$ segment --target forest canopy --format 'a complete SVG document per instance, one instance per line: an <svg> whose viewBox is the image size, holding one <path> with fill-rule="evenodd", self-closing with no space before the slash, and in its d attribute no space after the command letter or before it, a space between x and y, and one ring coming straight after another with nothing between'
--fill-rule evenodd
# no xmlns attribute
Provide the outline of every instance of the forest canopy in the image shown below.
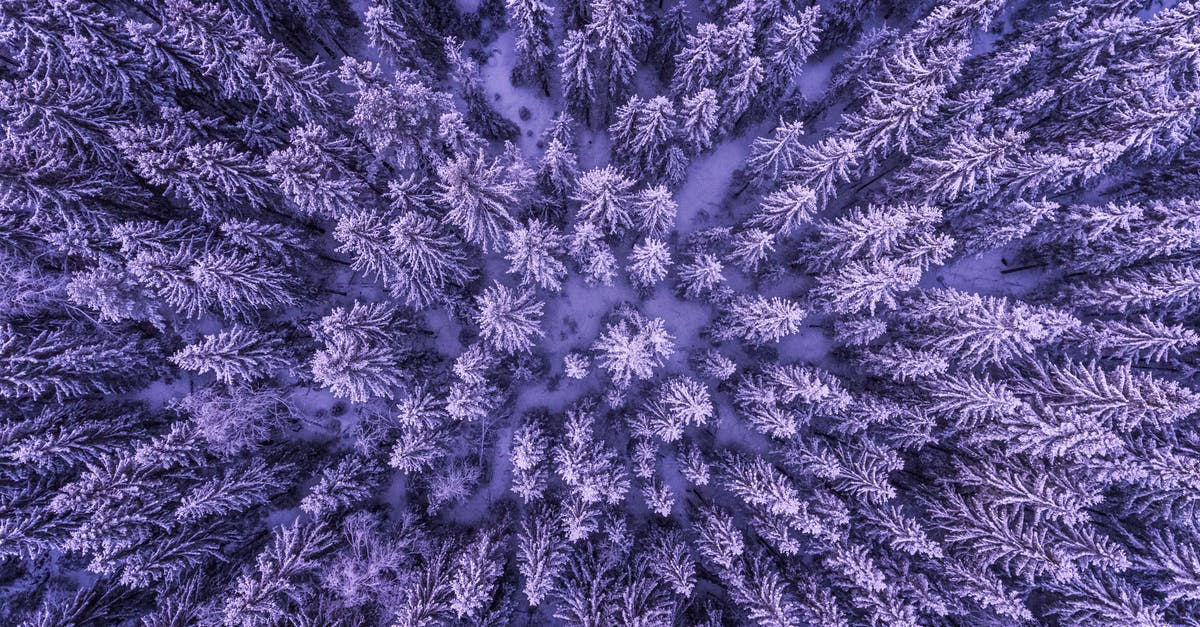
<svg viewBox="0 0 1200 627"><path fill-rule="evenodd" d="M42 627L545 625L626 626L1200 626L1200 1L1142 0L0 0L0 624Z"/></svg>

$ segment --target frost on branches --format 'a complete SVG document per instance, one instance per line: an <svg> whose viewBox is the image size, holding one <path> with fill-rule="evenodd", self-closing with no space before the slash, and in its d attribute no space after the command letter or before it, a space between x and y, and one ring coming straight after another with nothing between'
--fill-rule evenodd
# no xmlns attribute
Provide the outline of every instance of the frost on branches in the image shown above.
<svg viewBox="0 0 1200 627"><path fill-rule="evenodd" d="M125 2L8 0L0 9L0 625L646 625L957 625L1194 626L1200 611L1200 98L1200 13L1194 0L1055 2L980 0L481 0L274 0Z"/></svg>

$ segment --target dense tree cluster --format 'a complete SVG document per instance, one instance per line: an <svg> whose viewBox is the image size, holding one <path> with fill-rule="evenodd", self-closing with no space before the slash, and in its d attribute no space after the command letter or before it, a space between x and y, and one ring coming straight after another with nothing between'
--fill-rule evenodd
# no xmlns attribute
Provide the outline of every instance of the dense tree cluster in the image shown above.
<svg viewBox="0 0 1200 627"><path fill-rule="evenodd" d="M0 624L37 626L576 625L956 625L1155 626L1200 624L1200 2L1190 0L171 0L5 0L0 12Z"/></svg>

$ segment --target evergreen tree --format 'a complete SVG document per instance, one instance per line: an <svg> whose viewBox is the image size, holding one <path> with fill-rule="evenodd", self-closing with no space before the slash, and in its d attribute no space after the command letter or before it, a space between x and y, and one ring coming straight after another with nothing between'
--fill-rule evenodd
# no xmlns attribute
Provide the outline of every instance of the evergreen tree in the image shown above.
<svg viewBox="0 0 1200 627"><path fill-rule="evenodd" d="M394 5L387 6L376 4L367 9L363 17L366 34L372 48L378 51L395 66L403 69L418 70L425 69L426 63L419 51L419 45L408 33L402 16L397 16L393 11Z"/></svg>
<svg viewBox="0 0 1200 627"><path fill-rule="evenodd" d="M687 5L683 3L672 3L663 14L656 16L653 24L654 28L652 43L649 50L651 59L658 67L658 74L663 83L667 83L674 72L676 56L682 51L687 42L687 36L690 25L690 18Z"/></svg>
<svg viewBox="0 0 1200 627"><path fill-rule="evenodd" d="M896 50L880 64L878 77L866 84L867 103L862 110L847 117L845 132L848 140L858 145L869 160L876 163L895 151L907 153L914 142L929 133L926 126L930 117L942 102L949 84L956 79L967 48L965 41L958 40L918 51L917 45L906 42L897 46Z"/></svg>
<svg viewBox="0 0 1200 627"><path fill-rule="evenodd" d="M50 396L60 400L100 393L113 393L127 389L142 377L155 360L154 350L135 336L98 334L93 329L61 322L27 327L20 329L7 322L0 325L0 386L0 396L10 399L38 399Z"/></svg>
<svg viewBox="0 0 1200 627"><path fill-rule="evenodd" d="M1063 287L1061 299L1084 311L1113 314L1154 313L1175 320L1185 319L1194 312L1200 295L1199 287L1200 269L1190 263L1152 264L1115 273L1107 277L1094 279L1090 281L1068 283Z"/></svg>
<svg viewBox="0 0 1200 627"><path fill-rule="evenodd" d="M630 262L627 267L629 274L630 280L634 285L644 288L652 287L666 277L671 261L669 249L666 244L656 239L648 238L642 242L634 246L629 258Z"/></svg>
<svg viewBox="0 0 1200 627"><path fill-rule="evenodd" d="M389 81L384 79L377 65L346 57L339 72L342 81L352 86L356 97L354 112L349 121L359 138L366 143L378 158L393 160L401 167L412 167L425 163L435 162L436 137L441 116L453 108L448 95L432 89L420 75L413 72L402 72Z"/></svg>
<svg viewBox="0 0 1200 627"><path fill-rule="evenodd" d="M725 279L723 272L724 268L719 259L712 254L703 254L698 256L689 263L681 264L678 271L680 286L684 297L691 299L698 298L703 295L712 295L724 283Z"/></svg>
<svg viewBox="0 0 1200 627"><path fill-rule="evenodd" d="M983 297L951 290L933 290L918 296L899 314L915 343L923 348L931 348L967 367L982 365L1002 365L1032 355L1038 346L1050 344L1077 327L1080 323L1068 314L1046 307L1034 307L994 297Z"/></svg>
<svg viewBox="0 0 1200 627"><path fill-rule="evenodd" d="M652 377L654 369L663 366L663 360L671 355L674 349L673 337L665 330L664 321L660 319L648 319L634 311L617 312L617 318L607 325L593 347L598 354L599 364L607 371L618 386L628 385L633 379L648 379Z"/></svg>
<svg viewBox="0 0 1200 627"><path fill-rule="evenodd" d="M856 142L849 139L837 137L828 137L812 146L805 148L797 158L793 169L787 176L796 183L813 190L817 194L821 207L832 196L838 184L850 181L856 168L863 158L862 147Z"/></svg>
<svg viewBox="0 0 1200 627"><path fill-rule="evenodd" d="M581 204L578 215L582 219L592 223L611 234L621 234L624 230L633 226L631 211L634 198L631 189L635 183L608 165L603 168L590 170L580 175L576 192L572 198Z"/></svg>
<svg viewBox="0 0 1200 627"><path fill-rule="evenodd" d="M1185 326L1165 323L1142 316L1131 321L1099 321L1072 334L1080 337L1089 349L1105 357L1132 362L1171 362L1180 355L1189 353L1195 349L1200 340L1195 331Z"/></svg>
<svg viewBox="0 0 1200 627"><path fill-rule="evenodd" d="M150 292L131 275L118 266L101 265L84 272L75 273L66 286L66 292L72 302L96 311L103 322L118 323L123 321L148 322L160 329L165 328L165 321Z"/></svg>
<svg viewBox="0 0 1200 627"><path fill-rule="evenodd" d="M591 222L581 222L576 224L568 240L568 254L579 266L588 284L594 284L611 285L615 272L616 260L611 249L603 240L603 234L598 226Z"/></svg>
<svg viewBox="0 0 1200 627"><path fill-rule="evenodd" d="M669 190L665 187L660 185L642 190L633 203L633 210L637 218L637 227L650 238L662 238L666 236L672 231L675 224L678 207Z"/></svg>
<svg viewBox="0 0 1200 627"><path fill-rule="evenodd" d="M517 558L519 571L525 579L524 591L531 607L538 607L554 589L554 581L562 571L566 556L563 550L563 543L557 520L544 510L540 510L525 518L517 538L518 542Z"/></svg>
<svg viewBox="0 0 1200 627"><path fill-rule="evenodd" d="M513 434L512 452L511 459L513 466L513 490L526 503L540 499L547 486L548 473L545 467L548 456L548 442L540 417L532 416L523 420L521 425Z"/></svg>
<svg viewBox="0 0 1200 627"><path fill-rule="evenodd" d="M291 527L280 527L272 537L272 543L263 550L254 569L240 576L233 594L227 600L223 609L223 622L227 625L252 624L266 624L286 618L290 612L286 609L290 604L302 605L301 589L293 581L311 572L317 565L316 560L330 549L334 541L333 534L317 524L294 523Z"/></svg>
<svg viewBox="0 0 1200 627"><path fill-rule="evenodd" d="M717 328L716 332L719 337L726 339L738 338L753 344L761 344L777 341L788 335L798 332L800 323L809 312L799 303L779 298L758 297L739 297L730 305L724 324Z"/></svg>
<svg viewBox="0 0 1200 627"><path fill-rule="evenodd" d="M590 7L590 18L586 29L589 45L595 54L594 66L606 72L607 97L611 104L621 100L627 91L637 68L638 61L651 34L644 11L634 0L596 0Z"/></svg>
<svg viewBox="0 0 1200 627"><path fill-rule="evenodd" d="M400 339L398 314L384 304L355 303L350 309L336 308L320 321L319 333L324 345L313 357L312 368L314 378L323 385L329 387L335 395L347 397L356 402L364 402L371 396L393 397L396 389L407 378L400 366L409 356L409 349Z"/></svg>
<svg viewBox="0 0 1200 627"><path fill-rule="evenodd" d="M179 506L173 511L176 517L185 521L198 521L233 516L266 502L269 497L277 493L286 485L280 477L259 462L240 469L230 469L218 476L194 486L180 499Z"/></svg>
<svg viewBox="0 0 1200 627"><path fill-rule="evenodd" d="M550 291L559 291L567 271L565 266L557 257L563 253L563 239L558 230L537 219L531 219L524 225L514 228L508 235L508 251L505 257L510 265L508 273L520 275L523 285L534 285Z"/></svg>
<svg viewBox="0 0 1200 627"><path fill-rule="evenodd" d="M430 306L446 298L453 292L462 288L474 278L474 269L469 262L461 240L449 233L444 232L433 219L413 213L405 213L396 217L390 226L391 245L386 253L388 261L383 262L395 267L395 273L385 280L394 296L401 298L410 306L421 308Z"/></svg>
<svg viewBox="0 0 1200 627"><path fill-rule="evenodd" d="M778 180L786 172L793 170L804 148L802 141L804 128L801 122L781 122L775 129L771 137L759 137L752 143L746 164L750 178L760 185Z"/></svg>
<svg viewBox="0 0 1200 627"><path fill-rule="evenodd" d="M726 260L738 265L743 271L752 273L757 270L760 264L767 260L775 248L775 234L764 229L752 228L736 233L730 243L730 249L726 255Z"/></svg>
<svg viewBox="0 0 1200 627"><path fill-rule="evenodd" d="M630 486L628 476L615 451L597 438L594 433L594 410L589 401L584 401L566 410L565 437L554 450L556 464L555 471L581 505L585 507L602 502L614 505L622 502Z"/></svg>
<svg viewBox="0 0 1200 627"><path fill-rule="evenodd" d="M719 87L717 79L722 67L723 52L720 29L713 23L703 23L697 26L696 33L688 36L687 44L675 59L675 72L673 80L673 89L678 94L697 94L706 89L715 89Z"/></svg>
<svg viewBox="0 0 1200 627"><path fill-rule="evenodd" d="M226 331L208 336L198 343L190 345L170 357L171 361L182 368L203 374L211 373L227 384L261 378L287 366L289 361L282 353L282 344L279 339L264 335L249 327L235 326Z"/></svg>
<svg viewBox="0 0 1200 627"><path fill-rule="evenodd" d="M502 565L497 557L498 543L491 533L480 534L459 556L455 563L450 585L453 597L451 608L460 619L479 616L488 604L502 572Z"/></svg>
<svg viewBox="0 0 1200 627"><path fill-rule="evenodd" d="M798 77L804 64L816 50L821 28L821 10L819 6L811 6L796 14L783 15L781 19L772 26L766 42L765 55L767 62L767 72L773 93L782 96Z"/></svg>
<svg viewBox="0 0 1200 627"><path fill-rule="evenodd" d="M725 511L715 508L702 509L700 519L696 525L697 543L697 550L708 562L717 566L720 571L732 571L740 563L745 547L745 539L731 516Z"/></svg>
<svg viewBox="0 0 1200 627"><path fill-rule="evenodd" d="M302 501L300 506L303 511L317 519L329 518L371 498L381 479L381 470L362 457L353 455L345 458L335 466L327 469L323 472L319 481Z"/></svg>
<svg viewBox="0 0 1200 627"><path fill-rule="evenodd" d="M615 119L609 127L609 133L612 138L614 155L630 172L655 179L662 178L666 173L667 155L678 132L674 105L669 99L660 96L644 101L635 95L624 105L617 109Z"/></svg>
<svg viewBox="0 0 1200 627"><path fill-rule="evenodd" d="M340 245L337 252L352 255L351 268L369 278L380 279L387 288L401 283L406 279L405 273L393 251L393 242L388 233L388 219L382 212L366 209L359 209L338 219L333 235Z"/></svg>
<svg viewBox="0 0 1200 627"><path fill-rule="evenodd" d="M853 209L838 219L816 225L816 241L807 246L810 258L805 261L806 265L815 269L828 269L854 259L874 260L887 256L903 257L906 253L918 249L924 242L920 236L927 234L941 218L940 211L925 205L901 205L893 207L868 206L865 210Z"/></svg>
<svg viewBox="0 0 1200 627"><path fill-rule="evenodd" d="M716 139L715 135L719 124L718 112L719 106L716 92L707 88L684 97L682 107L679 124L679 131L684 145L693 152L699 153L707 150L712 147Z"/></svg>
<svg viewBox="0 0 1200 627"><path fill-rule="evenodd" d="M539 85L545 94L549 97L549 68L553 62L554 50L551 34L550 16L553 11L541 0L506 0L508 21L516 34L515 47L518 59L513 71L513 82Z"/></svg>
<svg viewBox="0 0 1200 627"><path fill-rule="evenodd" d="M1194 411L1198 398L1195 392L1172 381L1159 379L1143 374L1136 374L1126 366L1107 371L1094 364L1086 365L1067 363L1061 366L1036 364L1033 373L1016 385L1016 392L1027 394L1049 409L1077 412L1084 417L1090 417L1119 431L1127 431L1142 424L1159 425L1169 424L1185 417Z"/></svg>
<svg viewBox="0 0 1200 627"><path fill-rule="evenodd" d="M499 283L488 287L480 297L478 303L479 309L476 318L482 337L495 349L508 353L529 351L533 346L536 338L544 335L539 326L542 315L543 303L535 300L530 292L513 291Z"/></svg>
<svg viewBox="0 0 1200 627"><path fill-rule="evenodd" d="M204 299L215 304L217 308L230 317L243 317L258 309L295 305L298 301L295 288L296 282L293 275L265 258L228 249L214 249L198 256L190 267L191 278Z"/></svg>
<svg viewBox="0 0 1200 627"><path fill-rule="evenodd" d="M239 61L245 65L261 88L264 101L274 105L277 109L288 110L305 122L317 121L323 118L332 105L328 95L332 92L328 86L330 75L321 69L320 61L305 65L291 52L281 44L261 37L252 37L239 51Z"/></svg>
<svg viewBox="0 0 1200 627"><path fill-rule="evenodd" d="M762 201L757 211L746 220L747 226L756 227L786 236L791 234L807 223L816 212L817 199L812 190L799 184L790 184L767 195Z"/></svg>
<svg viewBox="0 0 1200 627"><path fill-rule="evenodd" d="M867 310L873 315L877 307L881 305L887 309L896 308L898 295L916 287L922 274L919 268L908 266L891 259L885 259L878 261L852 261L833 273L820 278L815 297L831 311L843 314L852 314Z"/></svg>
<svg viewBox="0 0 1200 627"><path fill-rule="evenodd" d="M351 144L345 139L331 137L328 129L315 125L307 125L293 131L288 146L271 154L266 163L266 168L284 195L301 215L314 215L335 219L354 210L359 197L365 190L362 182L358 180L349 162L352 152Z"/></svg>
<svg viewBox="0 0 1200 627"><path fill-rule="evenodd" d="M935 157L918 157L914 159L911 169L901 175L898 188L922 198L927 202L946 202L973 194L977 187L989 188L999 172L1011 168L1009 156L1018 150L1028 139L1027 134L1007 132L999 136L994 135L980 136L969 133L951 138L944 150Z"/></svg>
<svg viewBox="0 0 1200 627"><path fill-rule="evenodd" d="M538 187L551 198L553 202L563 203L574 188L578 174L578 159L574 149L574 133L572 119L567 114L559 114L552 121L546 137L547 145L537 173Z"/></svg>
<svg viewBox="0 0 1200 627"><path fill-rule="evenodd" d="M448 208L447 219L462 232L468 242L475 244L487 251L497 248L503 241L503 235L513 224L513 209L518 203L516 195L517 189L507 177L499 163L487 161L483 154L465 155L458 156L438 169L439 185L438 200Z"/></svg>
<svg viewBox="0 0 1200 627"><path fill-rule="evenodd" d="M597 80L590 54L590 46L587 34L581 30L569 30L564 38L559 51L561 84L564 97L571 108L577 114L581 114L590 125L591 113L596 97L596 86Z"/></svg>
<svg viewBox="0 0 1200 627"><path fill-rule="evenodd" d="M732 130L735 126L749 110L759 95L766 76L761 59L756 56L752 56L739 66L737 72L726 77L720 88L720 92L725 96L719 113L720 127L726 131Z"/></svg>

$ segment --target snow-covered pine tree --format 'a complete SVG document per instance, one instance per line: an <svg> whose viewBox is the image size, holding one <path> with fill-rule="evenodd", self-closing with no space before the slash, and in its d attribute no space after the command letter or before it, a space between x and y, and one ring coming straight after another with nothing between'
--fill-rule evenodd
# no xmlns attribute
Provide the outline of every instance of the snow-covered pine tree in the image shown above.
<svg viewBox="0 0 1200 627"><path fill-rule="evenodd" d="M563 40L558 54L561 85L564 97L574 113L579 114L590 124L591 114L596 98L596 86L597 80L591 59L588 35L582 30L569 30Z"/></svg>
<svg viewBox="0 0 1200 627"><path fill-rule="evenodd" d="M300 506L303 511L316 519L327 519L371 498L383 477L379 466L359 455L353 454L341 460L338 464L323 471L319 480L301 502Z"/></svg>
<svg viewBox="0 0 1200 627"><path fill-rule="evenodd" d="M604 241L604 236L599 226L591 222L582 222L576 224L568 242L568 253L579 266L586 283L591 285L611 286L617 270L617 260L611 248Z"/></svg>
<svg viewBox="0 0 1200 627"><path fill-rule="evenodd" d="M407 32L405 15L395 15L395 3L380 3L369 7L364 14L363 19L366 34L371 47L378 51L394 65L403 69L420 70L427 69L427 62L421 55L417 41Z"/></svg>
<svg viewBox="0 0 1200 627"><path fill-rule="evenodd" d="M514 432L511 450L511 459L513 467L513 491L526 503L540 499L547 487L548 471L545 463L548 459L549 440L546 435L542 415L530 414L523 419L520 427Z"/></svg>
<svg viewBox="0 0 1200 627"><path fill-rule="evenodd" d="M531 219L523 225L519 225L509 232L506 258L510 265L508 272L520 276L523 285L533 285L551 291L559 291L567 271L565 265L558 259L563 253L563 239L559 230L537 219Z"/></svg>
<svg viewBox="0 0 1200 627"><path fill-rule="evenodd" d="M747 226L760 228L785 236L790 235L808 223L817 210L817 198L813 191L801 184L790 184L768 194L761 202L758 209L746 221Z"/></svg>
<svg viewBox="0 0 1200 627"><path fill-rule="evenodd" d="M595 409L593 401L585 400L566 410L565 435L554 450L555 472L584 508L602 502L612 505L623 501L630 487L629 477L616 451L595 436Z"/></svg>
<svg viewBox="0 0 1200 627"><path fill-rule="evenodd" d="M841 314L853 314L868 310L873 316L876 309L882 305L885 309L896 308L899 295L916 287L921 277L921 268L909 266L890 258L885 258L877 261L851 261L836 271L820 278L815 294L817 301L828 310Z"/></svg>
<svg viewBox="0 0 1200 627"><path fill-rule="evenodd" d="M613 120L608 129L612 139L614 157L630 172L646 178L661 179L666 172L666 157L678 132L675 108L670 99L660 96L644 101L635 95L617 109Z"/></svg>
<svg viewBox="0 0 1200 627"><path fill-rule="evenodd" d="M952 40L926 48L918 44L906 41L898 44L879 65L879 76L865 83L867 104L862 110L847 116L844 132L847 139L861 147L870 168L895 151L907 153L915 142L928 132L926 126L930 118L942 103L949 85L957 79L962 61L968 51L967 42L962 39Z"/></svg>
<svg viewBox="0 0 1200 627"><path fill-rule="evenodd" d="M31 400L51 397L60 400L100 393L112 393L127 389L149 372L149 367L157 361L154 349L135 335L98 333L96 329L60 321L50 321L37 325L24 325L20 329L7 322L0 323L0 397Z"/></svg>
<svg viewBox="0 0 1200 627"><path fill-rule="evenodd" d="M688 36L687 44L675 58L675 71L672 85L676 94L697 94L706 89L716 89L719 85L717 78L721 69L723 54L720 29L713 23L701 23L696 28L696 33Z"/></svg>
<svg viewBox="0 0 1200 627"><path fill-rule="evenodd" d="M756 271L763 262L768 260L776 248L776 237L774 232L759 228L749 228L734 234L730 242L729 249L725 256L725 260L736 265L745 272L752 273Z"/></svg>
<svg viewBox="0 0 1200 627"><path fill-rule="evenodd" d="M597 0L590 5L590 17L586 30L590 48L594 53L594 66L605 74L606 96L611 107L625 98L637 68L638 60L644 53L644 49L652 33L647 21L645 10L634 0Z"/></svg>
<svg viewBox="0 0 1200 627"><path fill-rule="evenodd" d="M469 260L462 240L440 228L436 220L416 213L404 213L393 218L389 231L391 240L389 250L380 253L388 257L382 264L394 265L395 273L386 281L392 294L410 306L418 308L428 307L448 298L452 293L465 287L475 276L475 271Z"/></svg>
<svg viewBox="0 0 1200 627"><path fill-rule="evenodd" d="M619 235L633 225L632 213L634 198L632 191L634 182L610 166L586 171L579 177L577 187L572 199L581 204L578 213L579 218L594 224L610 234Z"/></svg>
<svg viewBox="0 0 1200 627"><path fill-rule="evenodd" d="M699 298L703 296L711 296L725 281L724 266L715 255L705 253L697 256L691 262L680 264L677 272L679 279L679 286L684 297L691 299Z"/></svg>
<svg viewBox="0 0 1200 627"><path fill-rule="evenodd" d="M746 162L747 173L751 181L761 187L779 180L783 174L794 169L803 150L804 124L797 121L787 122L781 121L769 137L759 137L751 144L750 153Z"/></svg>
<svg viewBox="0 0 1200 627"><path fill-rule="evenodd" d="M716 92L708 87L683 97L682 108L680 113L679 128L682 143L692 152L699 153L706 151L713 146L716 139L716 132L719 125L718 111L719 105Z"/></svg>
<svg viewBox="0 0 1200 627"><path fill-rule="evenodd" d="M650 379L654 373L674 351L674 338L665 330L665 321L657 318L650 319L635 311L629 309L617 312L612 322L608 323L593 347L598 356L598 362L609 374L615 384L620 387L626 386L634 379Z"/></svg>
<svg viewBox="0 0 1200 627"><path fill-rule="evenodd" d="M649 288L661 281L667 276L671 262L669 246L660 240L648 238L635 245L631 251L627 268L631 283L642 288Z"/></svg>
<svg viewBox="0 0 1200 627"><path fill-rule="evenodd" d="M972 196L978 188L989 190L997 173L1013 167L1009 159L1028 139L1028 134L1008 131L999 135L994 134L978 135L970 131L951 138L947 144L936 156L916 157L911 166L897 177L897 191L926 202L944 202L960 199L978 202L987 199L986 195L980 197Z"/></svg>
<svg viewBox="0 0 1200 627"><path fill-rule="evenodd" d="M336 308L321 320L319 326L323 347L313 356L312 369L314 378L338 396L347 397L356 402L364 402L372 396L394 397L396 388L403 384L407 377L400 365L411 355L402 331L401 319L394 309L385 304L356 302L350 309Z"/></svg>
<svg viewBox="0 0 1200 627"><path fill-rule="evenodd" d="M567 557L564 548L564 538L558 521L548 510L540 509L525 517L520 530L517 535L517 554L518 570L525 579L524 592L531 607L537 607L553 592L555 579L561 574Z"/></svg>
<svg viewBox="0 0 1200 627"><path fill-rule="evenodd" d="M544 334L540 327L543 310L543 303L534 299L531 292L511 289L498 283L490 286L482 293L478 300L478 312L475 319L480 328L480 333L490 346L502 352L527 352L534 346L536 339Z"/></svg>
<svg viewBox="0 0 1200 627"><path fill-rule="evenodd" d="M1001 298L964 293L956 290L943 289L926 291L913 298L896 314L913 343L920 348L932 349L966 367L987 366L1003 366L1031 355L1038 347L1051 344L1078 327L1079 321L1065 312L1042 306L1033 306Z"/></svg>
<svg viewBox="0 0 1200 627"><path fill-rule="evenodd" d="M292 131L287 147L271 153L266 162L266 168L284 195L302 216L313 215L335 219L354 210L360 195L366 191L364 185L354 173L350 164L352 149L350 142L343 138L333 138L325 127L310 124Z"/></svg>
<svg viewBox="0 0 1200 627"><path fill-rule="evenodd" d="M849 182L864 156L862 145L848 138L832 136L823 139L814 145L805 147L794 163L794 168L787 174L787 178L791 181L813 190L817 194L821 207L833 195L838 184Z"/></svg>
<svg viewBox="0 0 1200 627"><path fill-rule="evenodd" d="M653 27L653 35L649 51L650 59L658 66L658 75L664 84L668 82L674 71L675 58L686 44L688 31L691 23L689 11L686 3L673 3L660 15L654 16Z"/></svg>
<svg viewBox="0 0 1200 627"><path fill-rule="evenodd" d="M869 206L864 209L853 208L840 218L815 224L815 240L806 244L804 265L817 271L826 270L855 259L874 260L886 256L903 257L906 253L919 247L923 242L921 236L930 232L940 219L942 214L936 209L925 205L900 205L892 207Z"/></svg>
<svg viewBox="0 0 1200 627"><path fill-rule="evenodd" d="M749 111L752 105L759 97L766 76L761 58L757 56L750 56L737 68L737 72L731 75L727 75L720 88L720 92L724 97L719 115L721 129L731 131Z"/></svg>
<svg viewBox="0 0 1200 627"><path fill-rule="evenodd" d="M801 323L808 314L808 310L798 302L777 297L748 297L742 296L735 299L729 306L722 324L718 325L715 330L717 337L724 339L740 339L755 345L774 342L799 331Z"/></svg>
<svg viewBox="0 0 1200 627"><path fill-rule="evenodd" d="M204 299L212 303L228 317L245 317L260 309L291 306L298 302L296 277L286 269L266 258L229 248L216 248L199 255L191 264L190 273L192 281Z"/></svg>
<svg viewBox="0 0 1200 627"><path fill-rule="evenodd" d="M518 58L513 70L513 81L518 84L522 83L540 86L544 93L549 97L549 68L553 65L554 52L550 19L553 10L542 0L506 0L507 17L516 35L515 48Z"/></svg>
<svg viewBox="0 0 1200 627"><path fill-rule="evenodd" d="M226 601L222 610L223 625L265 624L289 618L289 609L302 603L301 591L294 581L310 573L317 567L317 560L332 548L335 541L333 534L322 523L297 523L279 528L272 535L271 542L260 554L255 567L239 577L234 591Z"/></svg>
<svg viewBox="0 0 1200 627"><path fill-rule="evenodd" d="M482 153L473 155L459 155L438 168L439 187L438 200L450 210L446 215L449 222L460 230L467 241L489 251L498 248L504 242L504 234L514 223L514 209L518 206L517 189L500 164L494 161L488 161Z"/></svg>
<svg viewBox="0 0 1200 627"><path fill-rule="evenodd" d="M219 380L229 384L270 376L277 371L287 367L290 361L284 352L281 340L253 328L235 325L227 330L204 338L198 342L187 346L170 357L171 361L183 369L203 374L211 373Z"/></svg>
<svg viewBox="0 0 1200 627"><path fill-rule="evenodd" d="M669 190L665 186L659 185L640 191L633 203L633 211L636 216L636 223L637 229L643 232L647 237L661 239L666 237L674 229L678 206Z"/></svg>
<svg viewBox="0 0 1200 627"><path fill-rule="evenodd" d="M479 616L489 603L502 573L502 565L499 559L499 541L491 532L481 532L460 554L453 567L450 586L453 598L451 608L460 619Z"/></svg>
<svg viewBox="0 0 1200 627"><path fill-rule="evenodd" d="M696 547L701 556L710 563L716 566L721 572L732 571L741 564L741 558L745 549L745 539L731 515L727 511L713 507L701 510L698 522L695 526L695 532L697 536Z"/></svg>
<svg viewBox="0 0 1200 627"><path fill-rule="evenodd" d="M786 14L771 26L765 46L766 71L771 91L776 99L786 95L789 88L799 76L803 65L816 50L819 36L822 29L821 7L813 5L797 13Z"/></svg>

